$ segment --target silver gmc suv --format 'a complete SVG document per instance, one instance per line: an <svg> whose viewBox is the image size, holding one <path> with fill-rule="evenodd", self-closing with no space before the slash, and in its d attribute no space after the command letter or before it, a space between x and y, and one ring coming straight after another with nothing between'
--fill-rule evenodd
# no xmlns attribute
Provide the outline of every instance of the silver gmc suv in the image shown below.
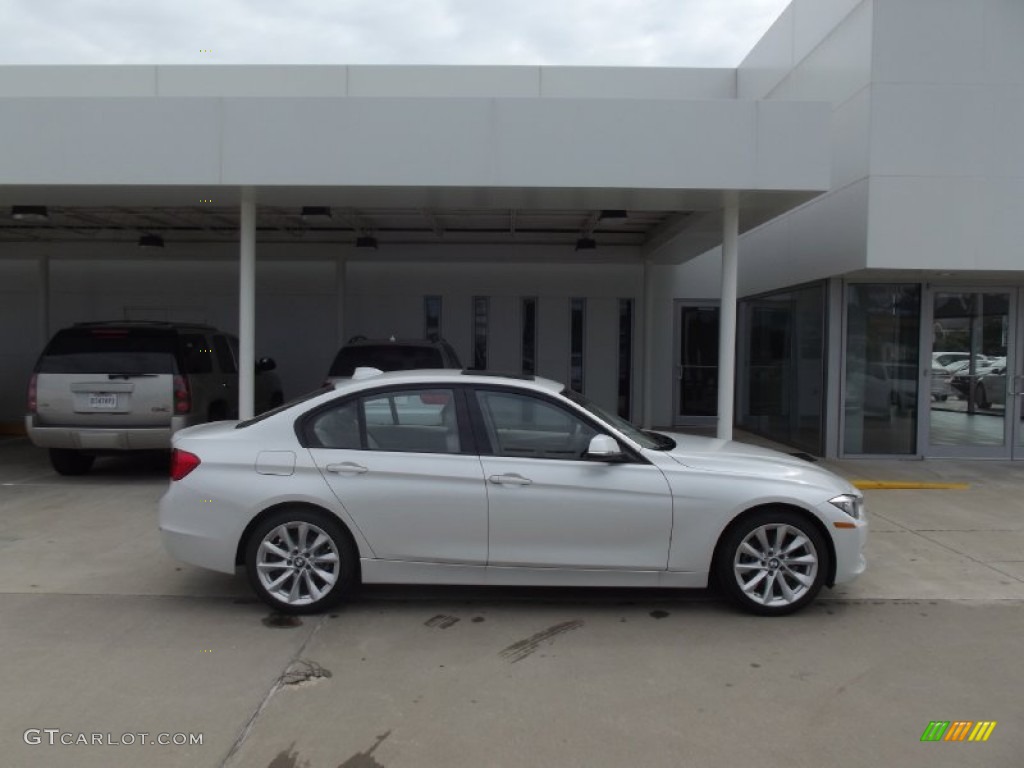
<svg viewBox="0 0 1024 768"><path fill-rule="evenodd" d="M26 427L29 438L37 446L50 449L50 461L57 472L64 475L83 474L90 469L96 455L123 451L169 449L173 432L198 423L234 418L238 416L238 341L232 336L207 325L135 321L81 323L57 332L41 354L29 383ZM283 395L273 359L263 358L257 363L256 408L259 412L283 403Z"/></svg>

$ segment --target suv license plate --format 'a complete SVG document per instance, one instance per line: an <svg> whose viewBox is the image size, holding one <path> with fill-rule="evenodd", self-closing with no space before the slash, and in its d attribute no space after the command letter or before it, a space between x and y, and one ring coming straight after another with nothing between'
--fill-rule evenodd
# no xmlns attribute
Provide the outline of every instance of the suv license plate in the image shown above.
<svg viewBox="0 0 1024 768"><path fill-rule="evenodd" d="M90 408L101 409L113 409L117 408L117 394L89 394L89 404Z"/></svg>

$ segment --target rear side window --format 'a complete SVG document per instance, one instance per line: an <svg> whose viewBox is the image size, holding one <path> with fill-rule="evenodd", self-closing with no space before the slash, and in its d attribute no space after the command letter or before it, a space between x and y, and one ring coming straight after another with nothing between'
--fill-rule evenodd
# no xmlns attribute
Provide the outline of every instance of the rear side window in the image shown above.
<svg viewBox="0 0 1024 768"><path fill-rule="evenodd" d="M59 331L45 349L36 367L36 372L59 374L178 374L175 337L172 333L146 329L120 328L73 328Z"/></svg>
<svg viewBox="0 0 1024 768"><path fill-rule="evenodd" d="M444 368L444 362L440 352L437 348L421 346L382 345L362 345L341 348L329 371L329 376L342 377L351 377L357 367L373 367L383 371Z"/></svg>

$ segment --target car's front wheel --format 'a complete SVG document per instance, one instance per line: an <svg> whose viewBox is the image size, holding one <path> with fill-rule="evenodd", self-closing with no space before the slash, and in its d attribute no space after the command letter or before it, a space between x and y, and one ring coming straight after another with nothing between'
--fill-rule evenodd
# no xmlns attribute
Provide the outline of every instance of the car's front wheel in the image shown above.
<svg viewBox="0 0 1024 768"><path fill-rule="evenodd" d="M718 582L732 601L749 612L761 615L784 615L798 610L814 599L824 583L830 566L829 551L821 534L812 522L802 515L786 509L766 509L747 516L728 532L719 550L716 565Z"/></svg>
<svg viewBox="0 0 1024 768"><path fill-rule="evenodd" d="M327 513L303 507L282 509L263 520L251 533L246 546L246 567L250 583L259 597L274 609L286 613L312 613L326 609L338 603L356 582L358 555L350 536L341 523Z"/></svg>

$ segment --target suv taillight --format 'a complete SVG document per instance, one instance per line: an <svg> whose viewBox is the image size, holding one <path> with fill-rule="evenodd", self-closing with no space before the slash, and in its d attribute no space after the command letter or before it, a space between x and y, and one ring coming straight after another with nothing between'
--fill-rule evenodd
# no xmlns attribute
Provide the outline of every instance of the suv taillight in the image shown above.
<svg viewBox="0 0 1024 768"><path fill-rule="evenodd" d="M173 377L174 403L174 412L177 414L185 414L190 412L191 408L191 401L190 392L187 379L183 376L177 375Z"/></svg>
<svg viewBox="0 0 1024 768"><path fill-rule="evenodd" d="M33 414L37 412L37 374L33 373L30 379L27 398L27 406L28 412Z"/></svg>
<svg viewBox="0 0 1024 768"><path fill-rule="evenodd" d="M171 454L170 471L170 480L177 481L182 479L200 465L201 461L199 457L189 452L178 449L173 449Z"/></svg>

